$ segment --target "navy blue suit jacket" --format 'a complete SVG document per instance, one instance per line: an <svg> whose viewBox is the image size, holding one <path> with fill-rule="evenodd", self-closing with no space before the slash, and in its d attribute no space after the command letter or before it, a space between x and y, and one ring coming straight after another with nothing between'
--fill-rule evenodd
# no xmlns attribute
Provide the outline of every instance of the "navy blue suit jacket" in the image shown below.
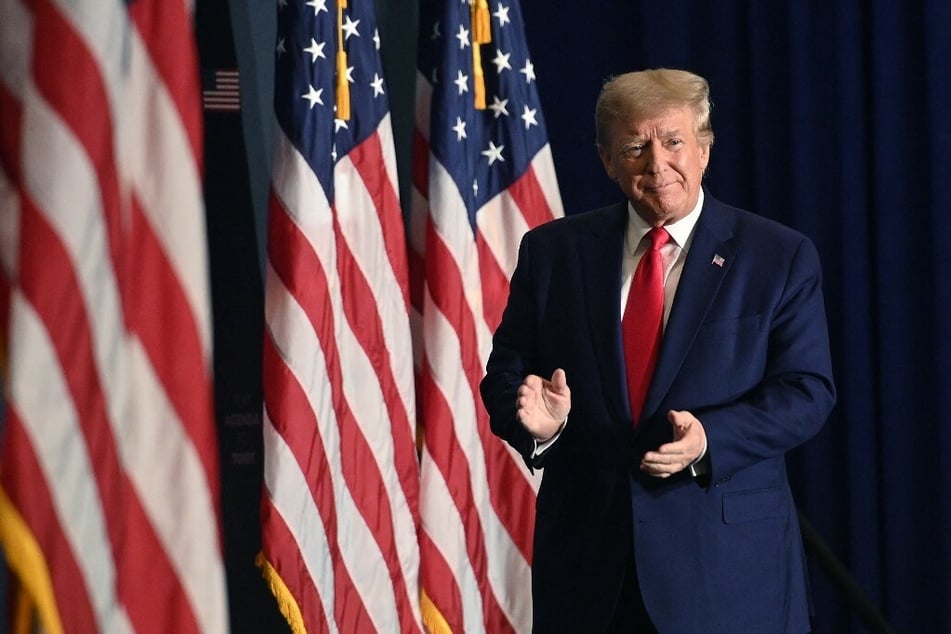
<svg viewBox="0 0 951 634"><path fill-rule="evenodd" d="M641 423L634 429L628 401L620 326L620 269L628 216L627 202L550 222L524 235L507 306L496 334L481 391L495 433L512 445L532 466L533 439L515 418L515 391L530 372L548 378L556 368L565 368L573 405L562 435L542 459L543 477L537 500L533 568L534 627L536 632L595 632L603 630L614 609L628 556L633 548L642 597L660 633L808 632L809 628L808 584L798 523L785 469L784 454L817 433L835 400L818 255L806 237L777 223L720 203L707 192L670 314ZM646 476L637 468L642 454L673 438L666 414L669 409L688 410L701 420L708 439L708 475L696 479L686 471L665 480Z"/></svg>

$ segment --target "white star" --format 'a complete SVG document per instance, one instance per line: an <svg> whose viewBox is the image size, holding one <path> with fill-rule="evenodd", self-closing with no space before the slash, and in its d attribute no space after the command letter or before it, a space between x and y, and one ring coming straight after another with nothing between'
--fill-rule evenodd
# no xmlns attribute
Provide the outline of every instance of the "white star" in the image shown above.
<svg viewBox="0 0 951 634"><path fill-rule="evenodd" d="M380 51L381 42L378 28L374 28L374 34L372 39L375 45L376 50Z"/></svg>
<svg viewBox="0 0 951 634"><path fill-rule="evenodd" d="M349 129L347 121L343 119L336 118L334 119L335 129L335 133L342 129Z"/></svg>
<svg viewBox="0 0 951 634"><path fill-rule="evenodd" d="M520 118L525 122L525 129L527 130L533 125L538 125L535 116L537 112L537 109L531 109L525 104L523 113Z"/></svg>
<svg viewBox="0 0 951 634"><path fill-rule="evenodd" d="M309 85L309 89L307 94L301 95L301 97L309 101L309 105L310 109L313 109L314 105L320 103L318 104L325 105L321 98L321 96L323 89L315 89L313 85Z"/></svg>
<svg viewBox="0 0 951 634"><path fill-rule="evenodd" d="M525 74L527 83L531 83L531 81L535 79L534 66L530 60L526 60L525 66L519 72Z"/></svg>
<svg viewBox="0 0 951 634"><path fill-rule="evenodd" d="M282 36L278 41L276 48L276 51L279 57L285 53L286 53L285 40Z"/></svg>
<svg viewBox="0 0 951 634"><path fill-rule="evenodd" d="M329 12L326 6L326 0L311 0L305 4L306 6L310 6L314 8L314 15L317 16L322 11L330 13Z"/></svg>
<svg viewBox="0 0 951 634"><path fill-rule="evenodd" d="M462 121L460 117L457 116L455 124L452 129L456 132L457 136L457 141L461 141L463 138L467 138L466 127L466 122Z"/></svg>
<svg viewBox="0 0 951 634"><path fill-rule="evenodd" d="M433 26L433 30L431 36L432 40L438 39L441 35L440 30L440 24L437 20Z"/></svg>
<svg viewBox="0 0 951 634"><path fill-rule="evenodd" d="M457 78L454 82L457 86L459 90L459 96L464 92L468 92L468 87L467 83L468 79L468 76L463 74L460 69L458 72Z"/></svg>
<svg viewBox="0 0 951 634"><path fill-rule="evenodd" d="M512 53L504 54L501 50L497 50L496 57L492 61L497 67L497 73L501 74L503 70L512 68L509 62L509 59Z"/></svg>
<svg viewBox="0 0 951 634"><path fill-rule="evenodd" d="M359 32L357 31L357 27L360 22L360 20L353 21L349 15L346 18L346 22L342 25L342 29L345 33L345 42L351 36L360 36Z"/></svg>
<svg viewBox="0 0 951 634"><path fill-rule="evenodd" d="M378 75L378 73L374 73L374 78L370 85L372 86L374 93L374 98L384 93L383 83L383 78Z"/></svg>
<svg viewBox="0 0 951 634"><path fill-rule="evenodd" d="M500 27L504 26L505 24L510 22L508 14L509 8L500 4L498 10L493 15L498 18Z"/></svg>
<svg viewBox="0 0 951 634"><path fill-rule="evenodd" d="M460 50L470 45L469 38L469 32L464 26L460 24L458 32L455 37L459 40L460 44Z"/></svg>
<svg viewBox="0 0 951 634"><path fill-rule="evenodd" d="M336 162L337 156L336 146L335 141L332 145L332 147L331 156L333 161Z"/></svg>
<svg viewBox="0 0 951 634"><path fill-rule="evenodd" d="M501 162L505 162L502 153L505 145L495 146L494 142L490 141L488 149L481 152L482 155L488 157L488 165L492 165L497 160Z"/></svg>
<svg viewBox="0 0 951 634"><path fill-rule="evenodd" d="M324 53L324 49L325 43L319 43L312 37L310 46L304 49L304 51L310 53L312 58L312 62L316 62L317 57L326 59L326 55Z"/></svg>
<svg viewBox="0 0 951 634"><path fill-rule="evenodd" d="M508 116L509 114L506 108L507 104L509 100L507 99L500 101L496 94L493 98L493 103L487 106L495 113L496 119L503 115Z"/></svg>
<svg viewBox="0 0 951 634"><path fill-rule="evenodd" d="M477 179L476 181L475 179L472 186L474 196L478 196L478 192L479 188Z"/></svg>
<svg viewBox="0 0 951 634"><path fill-rule="evenodd" d="M347 68L345 74L348 83L354 83L353 72L355 67L351 66Z"/></svg>

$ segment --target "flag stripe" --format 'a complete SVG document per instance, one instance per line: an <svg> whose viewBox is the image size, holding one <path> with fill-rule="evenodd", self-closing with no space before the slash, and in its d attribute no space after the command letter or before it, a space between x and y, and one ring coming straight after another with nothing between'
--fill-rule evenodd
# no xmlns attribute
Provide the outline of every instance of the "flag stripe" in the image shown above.
<svg viewBox="0 0 951 634"><path fill-rule="evenodd" d="M492 435L478 389L491 347L491 335L501 319L522 234L530 228L562 215L560 202L517 0L488 0L491 41L479 45L481 56L473 57L473 16L483 9L449 0L424 0L420 3L419 54L410 231L412 284L413 318L419 351L415 356L424 444L422 453L421 518L422 587L440 617L462 631L531 631L531 562L535 496L541 476L528 473L520 455ZM486 110L475 109L473 78L484 76ZM444 521L440 514L448 503L458 521Z"/></svg>
<svg viewBox="0 0 951 634"><path fill-rule="evenodd" d="M283 478L269 483L263 504L263 535L293 534L296 545L262 543L262 567L279 597L284 587L299 605L309 591L334 609L321 615L302 611L303 626L315 631L421 631L418 586L419 550L417 540L419 475L414 434L416 422L412 345L410 340L408 267L404 231L397 193L395 158L372 3L351 3L328 10L322 3L279 2L275 73L275 136L270 223L280 229L269 233L266 324L276 352L264 367L267 411L276 436L265 453L266 472ZM331 565L315 569L315 546L305 538L305 522L322 524L321 548ZM316 477L331 494L306 496L294 487L313 485ZM310 409L306 418L290 410L292 404ZM306 514L292 507L309 499ZM294 546L302 551L297 559L287 553ZM344 29L337 31L338 8ZM296 429L310 423L312 432ZM284 522L271 531L267 524Z"/></svg>
<svg viewBox="0 0 951 634"><path fill-rule="evenodd" d="M68 569L71 555L79 572L69 586L54 583L57 604L68 605L85 591L95 619L81 621L95 631L224 632L228 626L218 510L218 461L212 405L210 319L206 241L200 179L201 127L199 94L189 4L135 2L141 23L131 19L123 2L92 8L82 1L37 0L28 4L11 0L2 6L3 99L4 138L3 167L13 177L19 227L5 228L4 257L15 302L9 323L11 392L10 407L18 410L31 444L15 449L33 455L44 475L63 536L40 542L51 570ZM15 488L24 485L3 471L0 482L12 501L25 499ZM45 381L54 370L62 373L61 387L53 394ZM146 49L141 29L162 41ZM43 528L28 521L28 529L36 533ZM174 51L174 59L151 58Z"/></svg>
<svg viewBox="0 0 951 634"><path fill-rule="evenodd" d="M43 527L33 535L39 543L41 553L49 553L49 559L57 562L56 567L49 567L45 559L41 562L32 562L34 566L41 565L48 571L50 587L37 588L35 592L42 597L37 603L56 611L56 615L48 615L44 621L86 625L85 631L94 632L96 617L86 586L74 582L82 576L79 564L68 546L66 537L58 521L47 479L35 457L33 445L17 411L13 408L8 408L4 422L6 436L2 457L6 479L10 486L11 501L28 526ZM11 568L28 584L38 583L44 575L33 568L18 569L10 559ZM7 557L16 557L16 553L10 552Z"/></svg>

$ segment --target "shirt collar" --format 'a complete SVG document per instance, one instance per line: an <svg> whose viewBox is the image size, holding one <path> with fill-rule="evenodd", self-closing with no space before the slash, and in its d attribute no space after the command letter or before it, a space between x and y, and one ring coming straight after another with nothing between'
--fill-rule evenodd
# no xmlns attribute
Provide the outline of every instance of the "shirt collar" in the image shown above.
<svg viewBox="0 0 951 634"><path fill-rule="evenodd" d="M676 222L664 226L675 243L684 250L687 246L700 215L704 200L704 192L702 187L699 193L697 202L693 209L685 216ZM629 217L627 235L629 252L633 253L637 246L652 227L636 213L630 201L628 207Z"/></svg>

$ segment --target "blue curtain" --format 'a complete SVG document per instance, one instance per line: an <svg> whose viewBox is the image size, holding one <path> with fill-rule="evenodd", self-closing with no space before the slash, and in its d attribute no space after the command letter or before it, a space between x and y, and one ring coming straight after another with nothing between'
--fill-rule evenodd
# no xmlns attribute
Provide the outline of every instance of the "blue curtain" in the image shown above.
<svg viewBox="0 0 951 634"><path fill-rule="evenodd" d="M716 138L706 184L716 197L800 229L815 241L822 257L839 401L824 431L790 457L800 510L896 630L904 632L951 632L951 293L951 4L945 0L898 2L891 0L666 2L622 0L575 4L574 11L562 10L546 0L522 0L554 158L567 212L572 213L617 200L620 192L605 177L594 148L593 109L600 85L607 76L645 67L681 67L697 72L710 80ZM813 565L818 632L864 631L826 575Z"/></svg>

